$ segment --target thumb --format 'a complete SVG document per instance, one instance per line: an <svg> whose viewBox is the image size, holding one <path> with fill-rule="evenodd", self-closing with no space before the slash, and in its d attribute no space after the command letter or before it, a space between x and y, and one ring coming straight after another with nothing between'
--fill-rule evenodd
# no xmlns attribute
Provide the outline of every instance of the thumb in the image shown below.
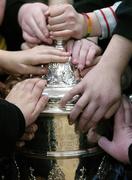
<svg viewBox="0 0 132 180"><path fill-rule="evenodd" d="M113 145L111 141L110 141L106 138L102 136L99 140L98 143L99 146L106 152L110 155L113 156L114 152L113 151Z"/></svg>

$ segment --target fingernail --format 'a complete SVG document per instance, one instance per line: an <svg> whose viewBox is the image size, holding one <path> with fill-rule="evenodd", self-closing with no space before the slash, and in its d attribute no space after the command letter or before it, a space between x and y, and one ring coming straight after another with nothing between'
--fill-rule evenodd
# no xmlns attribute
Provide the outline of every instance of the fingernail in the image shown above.
<svg viewBox="0 0 132 180"><path fill-rule="evenodd" d="M43 91L42 95L48 97L48 93L44 92Z"/></svg>
<svg viewBox="0 0 132 180"><path fill-rule="evenodd" d="M78 68L80 71L83 70L84 66L81 64L77 66L79 67Z"/></svg>
<svg viewBox="0 0 132 180"><path fill-rule="evenodd" d="M53 34L53 32L51 30L50 33L51 37Z"/></svg>

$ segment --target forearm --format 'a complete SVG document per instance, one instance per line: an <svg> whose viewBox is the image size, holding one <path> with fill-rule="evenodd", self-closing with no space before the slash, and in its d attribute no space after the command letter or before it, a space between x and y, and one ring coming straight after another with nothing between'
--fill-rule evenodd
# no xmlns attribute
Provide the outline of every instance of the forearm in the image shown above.
<svg viewBox="0 0 132 180"><path fill-rule="evenodd" d="M112 6L106 8L95 10L94 12L88 13L89 18L90 17L92 24L92 30L90 34L90 36L97 36L103 39L107 38L111 36L115 27L117 23L116 15L115 12L119 5L120 5L121 1L120 1L116 3Z"/></svg>
<svg viewBox="0 0 132 180"><path fill-rule="evenodd" d="M128 64L129 61L132 56L132 42L127 39L123 37L118 35L114 35L111 40L103 55L99 64L100 65L113 69L121 76L123 73L125 69Z"/></svg>
<svg viewBox="0 0 132 180"><path fill-rule="evenodd" d="M8 68L10 68L9 62L12 61L12 53L14 52L10 53L10 51L0 50L0 68L4 69L5 70Z"/></svg>

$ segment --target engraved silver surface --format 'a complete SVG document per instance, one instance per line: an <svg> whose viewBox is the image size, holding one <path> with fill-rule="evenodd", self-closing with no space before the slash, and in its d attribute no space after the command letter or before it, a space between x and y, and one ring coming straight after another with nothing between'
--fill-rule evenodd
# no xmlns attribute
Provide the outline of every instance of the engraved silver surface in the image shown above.
<svg viewBox="0 0 132 180"><path fill-rule="evenodd" d="M78 81L77 81L73 71L72 66L70 62L70 58L69 57L69 61L65 63L50 63L48 66L48 74L43 78L47 80L47 87L44 89L43 94L47 94L49 97L49 101L47 106L45 110L43 111L46 113L66 113L70 112L73 107L75 103L74 100L75 98L66 105L63 109L61 107L60 109L59 103L60 99L75 85L76 85ZM62 40L58 40L56 41L55 42L55 46L57 49L64 50L64 44Z"/></svg>

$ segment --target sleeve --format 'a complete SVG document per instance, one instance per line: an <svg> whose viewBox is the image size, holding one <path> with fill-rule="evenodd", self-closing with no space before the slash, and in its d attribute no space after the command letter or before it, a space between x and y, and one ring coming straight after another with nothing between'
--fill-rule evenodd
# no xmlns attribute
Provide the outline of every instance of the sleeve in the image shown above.
<svg viewBox="0 0 132 180"><path fill-rule="evenodd" d="M132 143L129 147L128 152L129 159L131 164L132 164Z"/></svg>
<svg viewBox="0 0 132 180"><path fill-rule="evenodd" d="M118 34L122 36L128 38L126 39L132 40L132 1L130 0L124 0L117 9L116 13L117 15L117 25L114 31L114 34Z"/></svg>
<svg viewBox="0 0 132 180"><path fill-rule="evenodd" d="M100 39L105 39L111 37L112 34L114 29L115 29L117 22L117 20L115 12L118 6L120 5L121 1L120 1L118 2L117 2L113 5L112 6L97 10L94 11L94 12L96 15L99 21L101 27L102 33L102 37L101 35Z"/></svg>
<svg viewBox="0 0 132 180"><path fill-rule="evenodd" d="M86 12L84 13L90 12L94 10L103 8L109 6L110 6L115 2L112 0L111 1L105 0L74 0L74 6L77 11L81 13L82 12Z"/></svg>
<svg viewBox="0 0 132 180"><path fill-rule="evenodd" d="M24 132L25 128L25 120L23 115L19 108L13 104L10 103L5 100L1 99L0 100L0 154L8 154L12 153L15 149L16 141L21 137Z"/></svg>

